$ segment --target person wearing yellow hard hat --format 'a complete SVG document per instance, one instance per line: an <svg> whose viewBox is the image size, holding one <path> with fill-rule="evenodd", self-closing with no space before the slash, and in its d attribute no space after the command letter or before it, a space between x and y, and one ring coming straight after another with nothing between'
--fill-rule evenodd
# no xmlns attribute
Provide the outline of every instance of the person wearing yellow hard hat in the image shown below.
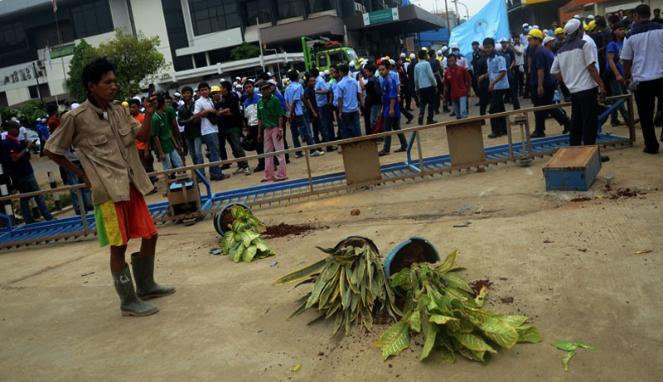
<svg viewBox="0 0 663 382"><path fill-rule="evenodd" d="M221 94L221 87L217 85L213 85L210 89L210 95L213 102L216 103L220 102Z"/></svg>
<svg viewBox="0 0 663 382"><path fill-rule="evenodd" d="M129 107L129 103L127 101L124 101L120 104L124 107L127 108Z"/></svg>

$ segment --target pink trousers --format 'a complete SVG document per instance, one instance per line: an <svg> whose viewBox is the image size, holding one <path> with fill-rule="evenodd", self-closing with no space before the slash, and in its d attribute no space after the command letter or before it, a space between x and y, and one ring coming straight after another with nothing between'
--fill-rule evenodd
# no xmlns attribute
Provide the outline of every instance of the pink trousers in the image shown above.
<svg viewBox="0 0 663 382"><path fill-rule="evenodd" d="M279 131L279 128L266 128L264 131L264 153L267 153L284 150L283 133ZM286 178L286 162L285 153L277 156L279 164L278 170L276 174L274 172L274 162L272 157L265 157L265 180L274 180Z"/></svg>

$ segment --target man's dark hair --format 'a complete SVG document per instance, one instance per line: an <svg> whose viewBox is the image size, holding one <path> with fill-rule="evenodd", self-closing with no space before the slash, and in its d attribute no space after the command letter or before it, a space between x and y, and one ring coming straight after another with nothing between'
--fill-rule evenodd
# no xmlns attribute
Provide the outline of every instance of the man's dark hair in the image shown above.
<svg viewBox="0 0 663 382"><path fill-rule="evenodd" d="M343 74L343 76L347 75L349 72L349 66L346 64L342 64L337 67L338 71Z"/></svg>
<svg viewBox="0 0 663 382"><path fill-rule="evenodd" d="M140 106L141 104L141 102L137 99L133 98L128 101L129 105L136 105Z"/></svg>
<svg viewBox="0 0 663 382"><path fill-rule="evenodd" d="M429 50L429 55L430 59L435 59L437 55L436 51L434 49L430 49L432 50Z"/></svg>
<svg viewBox="0 0 663 382"><path fill-rule="evenodd" d="M310 75L315 76L313 77L318 77L319 75L319 70L316 68L312 68L310 71Z"/></svg>
<svg viewBox="0 0 663 382"><path fill-rule="evenodd" d="M389 70L391 68L391 64L390 60L386 59L383 59L380 65L386 66L384 67Z"/></svg>
<svg viewBox="0 0 663 382"><path fill-rule="evenodd" d="M48 104L46 108L47 114L50 116L58 112L58 106L55 104Z"/></svg>
<svg viewBox="0 0 663 382"><path fill-rule="evenodd" d="M255 85L253 81L251 81L247 80L243 85L243 88L246 88L247 85L250 85L255 87Z"/></svg>
<svg viewBox="0 0 663 382"><path fill-rule="evenodd" d="M106 57L102 57L94 60L84 67L82 75L82 80L84 88L89 91L88 87L88 83L99 83L104 75L109 72L115 72L115 67L111 61Z"/></svg>
<svg viewBox="0 0 663 382"><path fill-rule="evenodd" d="M266 73L268 72L264 72L262 73L257 77L260 79L264 81L268 81L271 77Z"/></svg>
<svg viewBox="0 0 663 382"><path fill-rule="evenodd" d="M457 55L453 53L449 55L448 55L447 59L451 59L452 58L456 60L458 59Z"/></svg>
<svg viewBox="0 0 663 382"><path fill-rule="evenodd" d="M492 38L488 37L483 40L483 46L490 45L494 47L495 45L495 40Z"/></svg>
<svg viewBox="0 0 663 382"><path fill-rule="evenodd" d="M169 93L165 93L164 95L164 99L167 100L169 99L172 100L172 98Z"/></svg>
<svg viewBox="0 0 663 382"><path fill-rule="evenodd" d="M14 128L19 129L20 127L19 123L13 120L8 120L4 122L2 126L4 130L8 130L10 128Z"/></svg>
<svg viewBox="0 0 663 382"><path fill-rule="evenodd" d="M220 83L220 86L225 89L229 92L233 91L232 90L232 85L230 81L225 80Z"/></svg>
<svg viewBox="0 0 663 382"><path fill-rule="evenodd" d="M597 27L602 28L606 28L607 26L606 20L603 16L599 15L598 14L595 18L595 23Z"/></svg>
<svg viewBox="0 0 663 382"><path fill-rule="evenodd" d="M288 79L292 82L297 82L299 79L299 73L297 70L293 69L292 69L288 71L287 75Z"/></svg>
<svg viewBox="0 0 663 382"><path fill-rule="evenodd" d="M376 69L376 66L372 63L368 64L367 64L364 69L367 70L372 73L375 73Z"/></svg>
<svg viewBox="0 0 663 382"><path fill-rule="evenodd" d="M182 94L186 92L189 92L193 94L193 90L190 86L186 86L182 88L181 91Z"/></svg>
<svg viewBox="0 0 663 382"><path fill-rule="evenodd" d="M200 82L198 85L198 91L199 91L204 88L210 89L210 87L208 83L206 82Z"/></svg>
<svg viewBox="0 0 663 382"><path fill-rule="evenodd" d="M477 41L473 41L471 45L473 46L477 45L477 46L481 44Z"/></svg>
<svg viewBox="0 0 663 382"><path fill-rule="evenodd" d="M619 22L620 20L619 16L615 14L610 14L608 17L608 21L610 25L613 25Z"/></svg>
<svg viewBox="0 0 663 382"><path fill-rule="evenodd" d="M635 12L640 18L645 19L649 19L651 16L651 11L650 7L646 4L640 4L635 8Z"/></svg>
<svg viewBox="0 0 663 382"><path fill-rule="evenodd" d="M424 60L425 60L428 53L427 52L427 51L422 49L422 50L419 51L418 54L419 59Z"/></svg>

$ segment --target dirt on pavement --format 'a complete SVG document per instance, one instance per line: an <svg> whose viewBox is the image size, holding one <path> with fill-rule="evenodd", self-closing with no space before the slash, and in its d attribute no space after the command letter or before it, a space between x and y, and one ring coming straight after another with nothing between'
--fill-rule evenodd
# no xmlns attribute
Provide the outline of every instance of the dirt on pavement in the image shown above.
<svg viewBox="0 0 663 382"><path fill-rule="evenodd" d="M283 223L330 227L305 234L267 240L277 256L251 263L235 264L224 257L207 254L219 242L210 218L191 227L172 225L160 227L156 280L178 287L177 294L153 301L162 311L147 318L122 318L108 268L108 252L91 241L0 253L0 380L13 381L131 380L196 381L408 381L412 380L499 381L660 381L663 371L661 316L663 301L660 286L663 279L663 191L663 156L646 156L637 148L607 151L612 161L605 163L591 192L600 193L605 184L604 174L611 173L611 187L645 191L646 198L593 198L578 204L569 202L581 193L545 193L541 169L547 160L535 160L532 167L494 166L481 173L437 177L427 181L392 184L367 191L306 201L292 205L254 210L267 225ZM431 241L442 255L458 248L458 264L467 280L491 279L486 307L500 312L528 314L544 336L543 344L521 345L495 355L486 366L461 359L449 365L433 354L427 362L418 361L422 339L416 337L412 349L386 362L371 344L386 327L377 325L372 333L356 330L348 338L331 337L332 323L305 324L316 317L313 311L288 320L307 287L272 286L277 277L326 256L314 247L330 247L351 234L372 238L383 255L400 242L416 235ZM549 344L558 339L581 340L595 345L596 351L577 354L567 372L562 371L561 353ZM361 216L349 216L352 209L361 209ZM139 243L132 242L128 251L136 250Z"/></svg>

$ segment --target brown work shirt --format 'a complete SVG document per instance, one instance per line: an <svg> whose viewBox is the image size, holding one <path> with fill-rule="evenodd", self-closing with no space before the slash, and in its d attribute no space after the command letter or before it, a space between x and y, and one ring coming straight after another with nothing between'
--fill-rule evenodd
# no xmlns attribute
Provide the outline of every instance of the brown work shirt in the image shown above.
<svg viewBox="0 0 663 382"><path fill-rule="evenodd" d="M154 188L141 163L135 144L137 133L141 126L129 113L127 109L119 105L110 105L106 113L86 100L76 109L65 114L62 119L60 126L47 141L45 149L55 154L63 155L68 148L73 145L76 149L82 166L91 183L93 204L97 205L110 200L114 202L126 201L130 199L130 184L134 185L141 193L146 194Z"/></svg>

